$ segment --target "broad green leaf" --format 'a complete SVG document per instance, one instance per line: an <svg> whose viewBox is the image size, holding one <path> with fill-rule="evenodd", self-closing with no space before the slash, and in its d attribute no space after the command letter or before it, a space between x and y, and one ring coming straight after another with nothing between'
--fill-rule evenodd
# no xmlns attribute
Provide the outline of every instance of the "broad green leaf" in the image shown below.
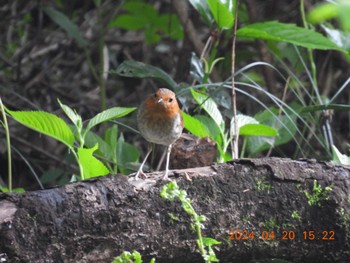
<svg viewBox="0 0 350 263"><path fill-rule="evenodd" d="M76 40L78 44L82 47L87 47L88 43L81 35L77 26L65 15L59 11L51 7L47 6L43 8L44 12L58 25L67 32L67 34L75 40Z"/></svg>
<svg viewBox="0 0 350 263"><path fill-rule="evenodd" d="M81 130L82 128L82 119L80 115L75 112L75 110L71 109L69 106L62 104L60 100L58 100L58 102L60 106L65 113L77 128Z"/></svg>
<svg viewBox="0 0 350 263"><path fill-rule="evenodd" d="M121 135L118 140L117 145L117 160L118 168L121 172L123 174L127 174L133 171L127 169L128 165L131 163L137 162L140 156L140 154L138 150L134 146L130 144L125 142L124 139L123 135Z"/></svg>
<svg viewBox="0 0 350 263"><path fill-rule="evenodd" d="M288 116L286 115L279 115L279 111L276 107L272 107L267 110L261 112L255 115L255 119L264 124L276 129L278 134L276 137L256 136L248 137L248 150L251 154L255 154L262 151L266 150L273 146L281 145L290 141L293 137L297 130L296 121L297 116L291 112L287 112ZM296 105L295 107L297 108L300 106Z"/></svg>
<svg viewBox="0 0 350 263"><path fill-rule="evenodd" d="M253 117L241 114L239 114L236 116L237 120L237 124L238 128L237 129L239 132L240 135L240 128L245 125L248 124L258 124L259 122L254 118ZM234 128L235 121L233 117L231 120L230 130L230 134L232 138L235 134L235 126Z"/></svg>
<svg viewBox="0 0 350 263"><path fill-rule="evenodd" d="M152 4L147 3L140 1L142 2L132 1L126 1L124 5L123 4L123 8L127 9L130 13L140 16L144 16L150 19L152 19L158 15L158 11L154 8Z"/></svg>
<svg viewBox="0 0 350 263"><path fill-rule="evenodd" d="M191 88L191 92L193 97L200 106L200 107L204 109L215 122L221 130L223 133L224 129L224 121L222 116L214 100L207 95L198 92Z"/></svg>
<svg viewBox="0 0 350 263"><path fill-rule="evenodd" d="M98 114L91 119L90 120L87 126L86 130L88 131L95 126L103 122L105 122L113 119L122 117L128 114L136 109L137 108L112 107L114 108L112 108L108 109Z"/></svg>
<svg viewBox="0 0 350 263"><path fill-rule="evenodd" d="M207 2L210 10L214 18L220 29L231 29L234 23L234 9L235 1L233 0L208 0Z"/></svg>
<svg viewBox="0 0 350 263"><path fill-rule="evenodd" d="M222 135L220 129L217 125L214 120L209 117L205 115L195 115L194 118L200 121L204 127L209 137L219 145L222 146L223 142L223 138L220 136Z"/></svg>
<svg viewBox="0 0 350 263"><path fill-rule="evenodd" d="M350 157L346 155L341 153L336 147L335 145L332 145L333 160L331 161L337 164L339 164L350 165Z"/></svg>
<svg viewBox="0 0 350 263"><path fill-rule="evenodd" d="M94 147L90 148L78 148L78 155L79 161L83 168L85 179L88 179L94 177L108 175L109 171L105 166L103 163L93 156L93 152L97 150L98 146L97 143Z"/></svg>
<svg viewBox="0 0 350 263"><path fill-rule="evenodd" d="M94 152L97 154L101 156L107 160L108 161L112 162L114 160L113 156L114 157L116 150L116 148L112 148L110 144L103 140L100 136L95 133L91 131L88 131L85 137L85 146L91 148L98 144L98 149Z"/></svg>
<svg viewBox="0 0 350 263"><path fill-rule="evenodd" d="M109 146L111 150L112 154L112 159L116 164L117 162L117 152L116 154L117 148L117 142L118 126L114 124L109 128L107 129L105 133L104 140Z"/></svg>
<svg viewBox="0 0 350 263"><path fill-rule="evenodd" d="M184 112L181 112L182 114L183 119L184 123L184 127L191 133L194 135L199 137L202 138L209 135L205 125L202 122L195 118L189 115Z"/></svg>
<svg viewBox="0 0 350 263"><path fill-rule="evenodd" d="M172 14L165 14L159 16L156 21L156 30L158 29L166 35L175 40L179 40L183 39L184 35L181 24L177 16ZM156 31L155 34L159 35L159 32Z"/></svg>
<svg viewBox="0 0 350 263"><path fill-rule="evenodd" d="M281 23L274 21L268 21L270 22L258 23L249 25L242 28L237 31L237 36L244 38L251 38L258 39L271 40L285 42L304 47L308 48L326 50L331 50L331 49L343 51L345 50L338 48L332 41L325 37L321 34L312 30L299 27L293 24Z"/></svg>
<svg viewBox="0 0 350 263"><path fill-rule="evenodd" d="M24 125L32 129L49 136L63 143L69 147L73 146L74 140L74 136L71 130L64 120L50 113L41 111L13 111L6 109L6 110L15 120Z"/></svg>
<svg viewBox="0 0 350 263"><path fill-rule="evenodd" d="M276 136L278 135L277 130L269 126L262 124L247 124L239 128L239 134L243 136Z"/></svg>
<svg viewBox="0 0 350 263"><path fill-rule="evenodd" d="M109 27L116 27L127 30L139 30L144 29L146 24L147 24L147 20L143 16L139 16L127 14L123 14L125 15L120 15L116 18L110 22Z"/></svg>
<svg viewBox="0 0 350 263"><path fill-rule="evenodd" d="M164 82L170 87L171 87L174 91L177 86L176 82L165 72L159 68L149 65L145 64L141 62L134 61L128 60L130 61L125 61L120 65L118 67L115 71L111 71L111 73L115 73L121 76L126 77L148 78L153 78L158 79Z"/></svg>
<svg viewBox="0 0 350 263"><path fill-rule="evenodd" d="M202 18L207 24L207 25L211 26L212 23L214 19L212 15L208 5L207 0L189 0L193 7L198 11Z"/></svg>

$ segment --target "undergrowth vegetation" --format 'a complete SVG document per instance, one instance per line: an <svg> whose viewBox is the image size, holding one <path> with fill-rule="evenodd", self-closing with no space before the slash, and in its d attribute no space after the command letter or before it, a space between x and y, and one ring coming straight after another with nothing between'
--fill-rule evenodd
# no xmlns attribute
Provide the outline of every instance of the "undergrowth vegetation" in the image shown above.
<svg viewBox="0 0 350 263"><path fill-rule="evenodd" d="M341 82L335 79L327 63L320 64L317 58L333 53L349 64L349 21L342 11L350 7L343 1L322 4L307 12L304 1L300 1L299 10L301 25L273 20L254 23L250 17L247 4L234 1L189 1L208 37L200 50L193 49L189 63L190 75L180 81L159 67L132 59L125 59L118 64L114 64L107 39L109 33L123 31L132 34L141 34L144 38L144 48L166 48L165 41L184 41L185 36L196 45L190 34L197 33L183 22L183 18L176 5L169 11L165 11L157 5L140 0L126 1L109 8L110 2L96 1L89 7L93 12L97 31L94 40L85 36L78 23L80 13L68 12L65 1L59 1L56 6L37 6L38 10L51 22L51 30L55 27L80 50L91 78L97 84L101 113L89 114L84 123L80 108L72 109L58 94L49 108L58 108L52 104L58 105L70 123L50 111L36 110L24 110L7 100L10 88L4 85L1 105L4 148L6 154L7 179L0 181L1 191L13 191L12 166L14 150L18 159L24 161L33 174L38 185L59 183L118 173L128 174L137 169L141 149L134 146L134 139L128 141L124 135L128 138L138 134L128 117L135 107L106 107L116 103L108 100L108 84L111 79L122 76L125 82L130 78L161 83L175 91L182 105L185 130L199 137L208 137L215 142L218 150L217 161L222 162L241 157L277 156L296 158L316 158L346 163L349 159L340 152L348 150L344 145L343 134L333 134L338 130L332 120L334 115L339 112L343 119L349 117L348 91L350 76L343 77ZM76 172L64 172L59 169L43 170L21 153L20 145L13 146L10 137L17 138L21 134L15 134L8 122L8 117L33 130L57 140L68 148L64 157L70 166L75 159ZM13 38L21 40L8 43L6 55L9 60L15 57L16 52L29 37L28 27L36 17L32 12L18 20ZM266 61L256 59L260 50L265 50ZM13 73L11 67L3 67L3 76ZM256 40L260 41L256 50L252 49ZM91 130L98 124L102 124L100 129ZM30 97L25 100L19 92L17 96L28 102ZM350 125L340 124L348 130ZM246 45L248 49L242 49L242 44ZM122 121L115 119L126 116ZM335 19L338 23L332 23L331 19Z"/></svg>

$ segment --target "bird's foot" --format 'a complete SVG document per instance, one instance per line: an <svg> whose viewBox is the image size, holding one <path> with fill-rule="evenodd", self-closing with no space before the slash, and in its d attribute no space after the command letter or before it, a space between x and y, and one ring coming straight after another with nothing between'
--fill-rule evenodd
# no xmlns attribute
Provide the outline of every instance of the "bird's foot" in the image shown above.
<svg viewBox="0 0 350 263"><path fill-rule="evenodd" d="M136 174L134 178L134 180L145 179L149 177L141 170L139 170Z"/></svg>

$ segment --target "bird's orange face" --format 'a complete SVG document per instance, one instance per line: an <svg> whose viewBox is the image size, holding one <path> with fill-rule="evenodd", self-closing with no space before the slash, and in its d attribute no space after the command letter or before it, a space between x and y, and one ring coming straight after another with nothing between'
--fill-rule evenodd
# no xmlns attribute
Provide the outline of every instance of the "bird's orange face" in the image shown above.
<svg viewBox="0 0 350 263"><path fill-rule="evenodd" d="M160 88L145 101L145 105L148 110L153 114L158 115L162 115L163 118L169 119L173 118L176 114L180 114L180 109L177 101L175 95L175 93L168 89L164 88Z"/></svg>

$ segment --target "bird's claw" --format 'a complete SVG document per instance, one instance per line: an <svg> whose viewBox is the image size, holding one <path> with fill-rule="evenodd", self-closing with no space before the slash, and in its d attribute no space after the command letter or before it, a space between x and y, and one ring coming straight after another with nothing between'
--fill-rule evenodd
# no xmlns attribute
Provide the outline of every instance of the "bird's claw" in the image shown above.
<svg viewBox="0 0 350 263"><path fill-rule="evenodd" d="M142 179L146 179L147 177L147 175L141 170L139 170L136 174L134 178L134 180L137 180L141 178Z"/></svg>

